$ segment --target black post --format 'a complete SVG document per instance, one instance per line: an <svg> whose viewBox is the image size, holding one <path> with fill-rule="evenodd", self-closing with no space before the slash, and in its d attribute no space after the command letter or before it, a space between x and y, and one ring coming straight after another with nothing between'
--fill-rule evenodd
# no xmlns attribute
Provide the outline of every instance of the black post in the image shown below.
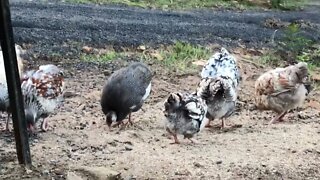
<svg viewBox="0 0 320 180"><path fill-rule="evenodd" d="M0 34L1 46L3 54L6 75L7 81L7 85L9 93L10 104L10 108L12 115L14 130L16 143L16 147L18 158L19 163L26 165L31 165L31 161L28 134L26 126L23 102L23 99L21 91L21 85L17 63L17 59L15 49L15 45L13 37L13 31L11 21L10 9L8 0L0 0Z"/></svg>

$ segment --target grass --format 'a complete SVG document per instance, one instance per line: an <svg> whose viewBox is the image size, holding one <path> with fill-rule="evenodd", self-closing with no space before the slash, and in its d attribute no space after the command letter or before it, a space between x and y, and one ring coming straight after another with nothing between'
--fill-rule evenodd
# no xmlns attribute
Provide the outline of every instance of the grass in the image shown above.
<svg viewBox="0 0 320 180"><path fill-rule="evenodd" d="M270 4L271 8L277 9L290 10L295 9L301 7L305 6L303 5L308 1L306 0L270 0Z"/></svg>
<svg viewBox="0 0 320 180"><path fill-rule="evenodd" d="M299 7L307 0L271 0L270 3L266 0L66 0L70 2L81 3L88 3L109 4L116 3L121 4L125 4L130 6L134 6L146 8L149 7L153 8L168 9L182 9L203 8L211 8L219 6L230 7L236 7L240 8L247 7L264 7L284 9Z"/></svg>
<svg viewBox="0 0 320 180"><path fill-rule="evenodd" d="M203 47L198 45L192 45L188 43L178 42L177 41L174 45L168 46L169 47L159 49L154 52L148 53L144 53L144 59L149 60L156 61L162 64L167 67L167 68L177 70L175 71L185 72L190 70L195 69L193 64L191 63L200 60L207 60L210 56L211 54L208 48Z"/></svg>
<svg viewBox="0 0 320 180"><path fill-rule="evenodd" d="M285 35L283 39L279 43L278 41L275 49L268 52L263 56L261 58L261 62L267 64L274 66L278 66L299 62L307 62L310 70L314 70L320 67L320 44L318 44L312 40L307 38L301 34L301 30L298 24L293 23L288 26L285 31Z"/></svg>
<svg viewBox="0 0 320 180"><path fill-rule="evenodd" d="M81 54L80 56L80 60L87 62L94 62L103 63L107 63L114 60L118 58L120 58L124 55L121 53L115 52L114 50L110 50L105 53L101 54Z"/></svg>
<svg viewBox="0 0 320 180"><path fill-rule="evenodd" d="M89 53L84 53L80 55L80 60L87 62L107 63L117 59L121 59L131 57L147 62L148 61L152 61L152 63L156 63L160 64L164 66L170 70L174 70L178 72L185 72L190 70L195 69L192 62L200 60L206 60L210 57L211 53L210 53L209 49L204 47L181 42L176 42L175 44L157 49L147 49L144 45L142 49L133 50L129 50L122 52L116 52L113 50L104 51L103 53L95 54Z"/></svg>

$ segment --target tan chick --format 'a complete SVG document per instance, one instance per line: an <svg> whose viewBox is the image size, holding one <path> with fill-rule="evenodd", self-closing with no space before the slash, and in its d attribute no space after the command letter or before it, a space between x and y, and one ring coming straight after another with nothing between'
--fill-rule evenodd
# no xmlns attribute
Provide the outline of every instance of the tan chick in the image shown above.
<svg viewBox="0 0 320 180"><path fill-rule="evenodd" d="M261 75L257 80L255 84L255 102L258 109L263 110L271 110L277 113L277 116L268 123L271 124L277 121L282 121L284 116L288 113L289 110L296 108L302 105L311 90L311 86L308 80L308 72L307 63L301 62L300 63L283 68L277 68L269 71Z"/></svg>

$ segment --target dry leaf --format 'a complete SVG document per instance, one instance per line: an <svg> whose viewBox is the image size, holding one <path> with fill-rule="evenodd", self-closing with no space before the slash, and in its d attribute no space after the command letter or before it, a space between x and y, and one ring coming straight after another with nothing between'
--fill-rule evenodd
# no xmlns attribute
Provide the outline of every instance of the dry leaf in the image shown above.
<svg viewBox="0 0 320 180"><path fill-rule="evenodd" d="M192 62L193 65L201 66L205 66L207 62L208 61L201 60L196 61Z"/></svg>

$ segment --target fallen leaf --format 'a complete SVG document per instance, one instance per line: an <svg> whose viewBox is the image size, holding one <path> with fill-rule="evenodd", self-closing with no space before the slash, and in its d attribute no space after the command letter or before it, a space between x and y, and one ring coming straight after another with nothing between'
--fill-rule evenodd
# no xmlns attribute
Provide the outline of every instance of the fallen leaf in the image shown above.
<svg viewBox="0 0 320 180"><path fill-rule="evenodd" d="M205 66L207 62L208 61L203 60L200 60L192 62L193 65L201 66Z"/></svg>

